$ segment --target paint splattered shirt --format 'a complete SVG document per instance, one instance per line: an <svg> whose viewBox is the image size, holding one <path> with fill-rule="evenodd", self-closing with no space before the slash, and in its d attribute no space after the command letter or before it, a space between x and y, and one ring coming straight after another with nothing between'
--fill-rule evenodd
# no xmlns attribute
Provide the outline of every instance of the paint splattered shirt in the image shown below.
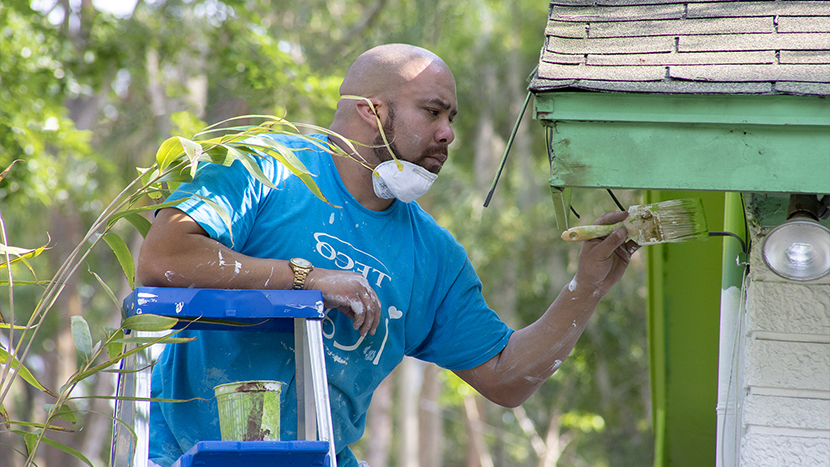
<svg viewBox="0 0 830 467"><path fill-rule="evenodd" d="M375 335L361 337L344 314L334 308L326 311L323 329L338 465L346 467L358 465L347 445L356 442L364 432L366 414L374 389L407 355L453 370L471 369L485 362L502 350L512 332L486 304L481 294L481 284L461 245L415 203L394 202L385 212L366 210L351 196L340 179L331 157L299 137L273 136L289 147L309 149L296 152L334 207L315 197L299 178L271 158L258 158L257 164L279 189L271 189L259 182L237 161L230 167L211 164L201 166L193 182L182 186L170 199L189 198L177 206L196 220L214 239L248 256L286 259L298 256L309 260L316 267L362 273L376 291L382 306L381 322ZM281 427L281 439L296 439L297 408L295 400L293 334L209 331L185 331L197 337L195 342L168 346L153 372L153 397L184 399L200 397L209 401L151 404L151 460L167 466L199 440L220 439L216 401L212 399L214 385L235 381L269 379L283 381ZM231 231L216 212L192 193L211 199L232 215Z"/></svg>

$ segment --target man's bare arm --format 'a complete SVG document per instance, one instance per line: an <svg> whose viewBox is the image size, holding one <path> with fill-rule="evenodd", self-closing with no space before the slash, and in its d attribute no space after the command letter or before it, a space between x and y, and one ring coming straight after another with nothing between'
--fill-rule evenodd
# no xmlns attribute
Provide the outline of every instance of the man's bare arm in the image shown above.
<svg viewBox="0 0 830 467"><path fill-rule="evenodd" d="M627 234L624 229L620 229L607 237L584 242L580 255L578 269L574 278L561 292L542 316L532 324L515 332L502 352L483 364L472 369L455 372L463 379L491 401L507 407L515 407L523 402L551 376L567 358L585 328L599 301L621 277L628 264L631 255L638 247L631 242L626 243ZM599 218L596 223L616 223L628 215L623 212L607 214Z"/></svg>
<svg viewBox="0 0 830 467"><path fill-rule="evenodd" d="M176 287L258 289L292 289L294 276L287 260L280 260L247 256L230 249L210 237L200 225L180 210L168 207L159 212L142 246L138 263L138 279L144 286ZM374 333L379 322L380 304L376 294L362 275L352 272L315 268L306 279L306 289L322 291L326 308L337 308L347 314L361 334Z"/></svg>

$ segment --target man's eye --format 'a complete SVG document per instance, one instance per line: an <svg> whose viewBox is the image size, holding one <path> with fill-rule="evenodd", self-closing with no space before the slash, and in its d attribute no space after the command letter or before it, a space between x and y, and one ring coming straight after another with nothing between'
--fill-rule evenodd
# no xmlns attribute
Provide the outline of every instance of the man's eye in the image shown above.
<svg viewBox="0 0 830 467"><path fill-rule="evenodd" d="M438 116L439 112L439 111L432 109L427 109L427 110L430 114L430 115L434 116Z"/></svg>

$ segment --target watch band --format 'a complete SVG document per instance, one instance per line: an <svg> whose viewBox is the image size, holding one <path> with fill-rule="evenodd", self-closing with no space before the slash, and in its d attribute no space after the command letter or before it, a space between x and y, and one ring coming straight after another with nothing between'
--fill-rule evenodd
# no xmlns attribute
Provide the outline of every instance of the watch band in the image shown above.
<svg viewBox="0 0 830 467"><path fill-rule="evenodd" d="M309 261L301 258L293 258L288 262L294 273L293 290L303 290L307 276L313 269L313 267Z"/></svg>

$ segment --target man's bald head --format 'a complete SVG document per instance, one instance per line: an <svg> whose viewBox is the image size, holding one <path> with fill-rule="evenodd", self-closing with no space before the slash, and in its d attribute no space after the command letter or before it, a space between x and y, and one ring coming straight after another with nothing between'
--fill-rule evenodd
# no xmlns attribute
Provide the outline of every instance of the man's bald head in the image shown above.
<svg viewBox="0 0 830 467"><path fill-rule="evenodd" d="M425 49L407 44L387 44L372 48L359 56L349 69L340 88L340 95L355 95L365 97L387 97L389 93L393 93L402 85L416 77L430 66L436 66L449 72L449 68L440 57Z"/></svg>

